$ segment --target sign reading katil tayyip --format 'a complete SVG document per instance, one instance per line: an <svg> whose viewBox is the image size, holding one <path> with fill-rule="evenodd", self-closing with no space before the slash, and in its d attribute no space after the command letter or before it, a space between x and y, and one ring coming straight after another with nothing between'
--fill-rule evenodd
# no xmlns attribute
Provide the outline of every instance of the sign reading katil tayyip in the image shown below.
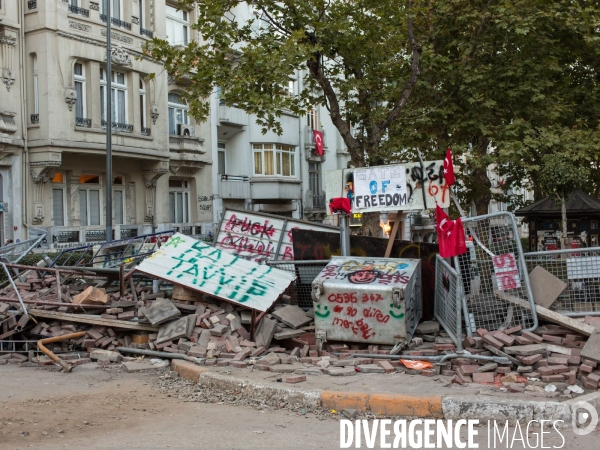
<svg viewBox="0 0 600 450"><path fill-rule="evenodd" d="M408 200L406 182L406 170L404 166L398 165L393 165L389 166L380 166L356 169L354 171L354 210L361 210L380 211L401 209L408 204Z"/></svg>

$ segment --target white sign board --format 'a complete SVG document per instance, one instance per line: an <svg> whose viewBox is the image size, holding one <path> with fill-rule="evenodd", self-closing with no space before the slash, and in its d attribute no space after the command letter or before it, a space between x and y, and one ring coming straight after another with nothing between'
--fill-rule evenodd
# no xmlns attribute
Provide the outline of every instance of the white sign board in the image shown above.
<svg viewBox="0 0 600 450"><path fill-rule="evenodd" d="M567 258L566 262L567 266L567 275L569 280L578 279L583 279L600 278L600 274L596 268L600 266L600 256L591 256L589 257L583 257Z"/></svg>
<svg viewBox="0 0 600 450"><path fill-rule="evenodd" d="M268 260L294 260L292 230L296 229L334 232L339 233L339 229L318 224L255 212L226 209L216 239L215 247L259 263L263 263Z"/></svg>
<svg viewBox="0 0 600 450"><path fill-rule="evenodd" d="M407 205L406 170L404 166L397 165L391 166L382 166L354 169L354 196L353 209L356 211L376 211L399 210Z"/></svg>
<svg viewBox="0 0 600 450"><path fill-rule="evenodd" d="M141 272L182 285L190 289L207 294L260 311L266 311L295 278L291 273L253 262L220 250L188 236L176 233L161 248L143 261L137 268Z"/></svg>
<svg viewBox="0 0 600 450"><path fill-rule="evenodd" d="M433 161L425 161L422 168L421 163L405 163L401 164L405 172L406 196L406 204L398 208L390 207L391 212L395 209L406 210L414 210L433 209L437 203L441 208L447 208L450 204L449 187L443 175L443 159ZM324 172L324 185L327 205L333 197L356 197L353 187L356 182L355 172L362 169L346 169ZM353 200L353 209L359 212L380 211L379 208L372 209L357 208Z"/></svg>

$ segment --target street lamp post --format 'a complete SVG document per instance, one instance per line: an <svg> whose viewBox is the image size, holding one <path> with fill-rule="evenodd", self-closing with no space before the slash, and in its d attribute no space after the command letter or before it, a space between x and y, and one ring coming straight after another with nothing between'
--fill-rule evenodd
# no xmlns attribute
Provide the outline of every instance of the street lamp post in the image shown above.
<svg viewBox="0 0 600 450"><path fill-rule="evenodd" d="M105 220L106 230L106 234L105 238L107 242L112 241L112 150L112 84L111 55L111 0L105 1L106 9L107 34L106 59L107 84L106 99L107 108L106 135L106 191L105 196L106 216Z"/></svg>

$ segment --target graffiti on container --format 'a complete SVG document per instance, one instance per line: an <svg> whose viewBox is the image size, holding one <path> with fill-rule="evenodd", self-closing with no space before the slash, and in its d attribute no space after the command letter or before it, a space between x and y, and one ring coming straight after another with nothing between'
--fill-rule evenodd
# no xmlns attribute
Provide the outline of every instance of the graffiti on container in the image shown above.
<svg viewBox="0 0 600 450"><path fill-rule="evenodd" d="M353 332L353 334L361 336L364 340L374 337L376 333L373 330L362 318L355 321L346 319L338 318L334 318L332 324L344 328Z"/></svg>
<svg viewBox="0 0 600 450"><path fill-rule="evenodd" d="M404 269L410 268L410 264L403 262L402 263L392 262L373 261L361 262L351 260L338 264L330 264L326 266L321 275L325 279L346 279L353 284L376 284L389 285L390 283L406 285L410 281L410 277Z"/></svg>

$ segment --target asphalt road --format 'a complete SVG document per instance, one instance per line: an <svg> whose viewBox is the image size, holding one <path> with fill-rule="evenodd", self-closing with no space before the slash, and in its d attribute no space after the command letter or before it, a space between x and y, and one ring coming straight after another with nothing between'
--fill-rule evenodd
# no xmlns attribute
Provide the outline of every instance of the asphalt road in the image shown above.
<svg viewBox="0 0 600 450"><path fill-rule="evenodd" d="M159 374L129 374L104 370L88 363L71 374L14 366L0 366L0 449L107 448L236 449L300 449L309 448L340 449L340 416L321 416L311 413L297 414L287 410L259 410L253 407L221 404L207 404L182 400L156 390ZM600 432L598 428L592 434L582 437L575 436L572 431L560 430L565 439L555 431L545 435L544 448L599 449ZM524 442L517 439L521 436L511 428L503 443L488 446L488 433L486 427L480 427L474 441L481 449L492 448L504 449L541 448L538 429L530 429L529 442L523 429ZM372 448L381 448L379 433ZM466 430L463 426L462 440L466 440ZM505 440L510 436L512 446ZM368 448L363 440L361 448ZM393 435L387 442L392 443Z"/></svg>

